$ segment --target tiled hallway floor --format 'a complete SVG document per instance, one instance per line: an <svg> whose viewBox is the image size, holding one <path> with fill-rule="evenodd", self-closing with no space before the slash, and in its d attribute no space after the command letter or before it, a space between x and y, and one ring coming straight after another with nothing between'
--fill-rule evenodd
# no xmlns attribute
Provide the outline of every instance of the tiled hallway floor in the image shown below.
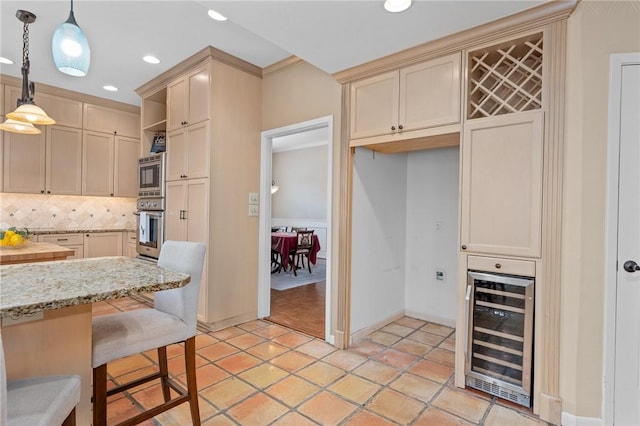
<svg viewBox="0 0 640 426"><path fill-rule="evenodd" d="M290 425L294 426L317 425L495 425L506 426L547 424L505 402L479 393L461 390L452 385L454 368L454 329L411 318L404 317L371 334L358 345L347 350L339 350L323 341L262 320L256 320L215 332L201 333L196 337L200 412L203 425ZM112 396L108 405L109 424L113 424L162 401L160 386L147 384L126 393ZM154 351L109 363L108 372L111 381L118 382L147 374L154 366L156 355ZM188 404L183 404L143 424L148 425L191 425ZM94 315L147 307L132 299L119 299L109 302L94 303ZM181 348L174 346L168 349L170 371L184 384L184 365Z"/></svg>

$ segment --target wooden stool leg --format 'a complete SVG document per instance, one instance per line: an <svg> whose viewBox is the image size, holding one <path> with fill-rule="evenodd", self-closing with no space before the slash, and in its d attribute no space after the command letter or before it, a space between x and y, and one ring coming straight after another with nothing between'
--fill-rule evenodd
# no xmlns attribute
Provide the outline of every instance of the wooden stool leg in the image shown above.
<svg viewBox="0 0 640 426"><path fill-rule="evenodd" d="M107 365L104 364L93 369L93 426L106 426L107 422L107 369Z"/></svg>
<svg viewBox="0 0 640 426"><path fill-rule="evenodd" d="M193 426L200 426L201 424L200 419L198 397L198 392L196 379L195 348L195 337L191 337L185 341L185 364L186 370L187 390L190 397L189 403L190 405Z"/></svg>
<svg viewBox="0 0 640 426"><path fill-rule="evenodd" d="M157 349L158 356L158 360L160 376L162 390L164 401L167 402L171 399L170 390L168 380L167 352L166 345Z"/></svg>

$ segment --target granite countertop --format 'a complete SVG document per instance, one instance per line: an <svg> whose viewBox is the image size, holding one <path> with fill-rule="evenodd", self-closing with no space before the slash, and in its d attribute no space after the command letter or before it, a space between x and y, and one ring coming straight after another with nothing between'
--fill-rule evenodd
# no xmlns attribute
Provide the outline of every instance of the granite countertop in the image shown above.
<svg viewBox="0 0 640 426"><path fill-rule="evenodd" d="M58 309L71 306L124 297L134 294L165 290L184 286L191 280L189 275L160 267L152 263L125 257L100 257L93 258L0 266L0 318L7 317L15 318L45 310Z"/></svg>
<svg viewBox="0 0 640 426"><path fill-rule="evenodd" d="M64 229L42 228L35 228L33 229L29 228L29 233L33 235L59 234L70 233L90 233L113 232L135 232L135 229L122 228L106 229L92 229L80 228Z"/></svg>

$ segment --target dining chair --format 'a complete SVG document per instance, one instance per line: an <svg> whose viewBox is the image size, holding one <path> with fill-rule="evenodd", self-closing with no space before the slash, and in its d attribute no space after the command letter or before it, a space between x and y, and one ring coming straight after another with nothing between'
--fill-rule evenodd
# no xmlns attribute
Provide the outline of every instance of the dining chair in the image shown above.
<svg viewBox="0 0 640 426"><path fill-rule="evenodd" d="M297 243L296 248L289 252L291 268L294 272L294 276L297 276L297 269L304 268L304 258L307 257L307 266L310 274L311 272L311 265L309 257L312 251L314 230L296 230Z"/></svg>
<svg viewBox="0 0 640 426"><path fill-rule="evenodd" d="M0 333L0 425L7 426L76 426L76 405L80 402L81 380L80 375L58 375L34 377L16 380L7 381L2 338Z"/></svg>
<svg viewBox="0 0 640 426"><path fill-rule="evenodd" d="M154 307L149 309L141 309L95 317L92 324L93 342L92 364L93 368L93 426L105 426L107 417L107 397L159 378L162 388L164 403L141 413L118 425L134 425L151 418L182 403L189 402L193 425L200 426L200 421L195 366L195 338L196 332L198 299L205 252L205 244L182 241L165 241L162 246L158 261L158 266L189 274L190 282L183 287L154 293ZM107 391L107 363L119 359L157 348L158 360L158 371L149 375L115 387ZM168 376L167 355L167 346L178 343L183 344L186 372L186 390ZM171 400L170 388L179 394Z"/></svg>

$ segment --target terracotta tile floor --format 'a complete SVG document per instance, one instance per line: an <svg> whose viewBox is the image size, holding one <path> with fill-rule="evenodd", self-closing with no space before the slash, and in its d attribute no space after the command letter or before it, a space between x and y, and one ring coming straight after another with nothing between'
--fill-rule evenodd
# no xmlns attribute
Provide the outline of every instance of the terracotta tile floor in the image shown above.
<svg viewBox="0 0 640 426"><path fill-rule="evenodd" d="M293 426L316 425L484 425L489 426L546 425L528 412L502 400L477 392L458 389L452 384L454 368L454 329L407 317L381 328L349 350L339 350L323 341L262 320L257 320L215 332L200 332L196 338L197 352L197 369L202 425L289 425ZM114 424L163 400L159 386L147 384L111 398L108 407L109 424ZM117 382L146 374L155 365L156 355L153 351L120 360L108 365L109 380ZM191 425L188 404L183 404L148 421L144 425ZM147 307L142 303L129 298L93 304L94 315ZM184 385L184 369L180 347L169 347L170 370Z"/></svg>

